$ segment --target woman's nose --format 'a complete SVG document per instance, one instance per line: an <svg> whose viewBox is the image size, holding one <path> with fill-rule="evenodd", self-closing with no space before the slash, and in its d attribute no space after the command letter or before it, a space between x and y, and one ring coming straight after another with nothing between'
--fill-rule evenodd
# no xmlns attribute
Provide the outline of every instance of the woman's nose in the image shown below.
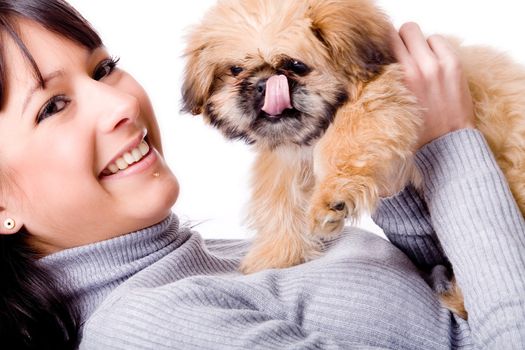
<svg viewBox="0 0 525 350"><path fill-rule="evenodd" d="M120 127L126 124L136 122L140 114L140 104L138 98L132 94L113 86L106 85L103 83L98 83L98 90L95 95L97 97L92 102L98 115L97 118L98 127L101 132L106 133L111 132Z"/></svg>

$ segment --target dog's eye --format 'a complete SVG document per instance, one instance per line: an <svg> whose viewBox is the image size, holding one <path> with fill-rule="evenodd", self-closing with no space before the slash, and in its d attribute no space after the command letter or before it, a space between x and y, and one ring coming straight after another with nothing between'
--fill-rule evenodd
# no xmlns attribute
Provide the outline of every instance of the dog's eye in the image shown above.
<svg viewBox="0 0 525 350"><path fill-rule="evenodd" d="M304 75L310 72L310 68L307 65L300 61L296 60L291 60L287 62L286 67L289 71L290 70L299 75Z"/></svg>
<svg viewBox="0 0 525 350"><path fill-rule="evenodd" d="M243 70L243 68L238 66L232 66L230 69L230 70L234 77L235 76L239 75Z"/></svg>

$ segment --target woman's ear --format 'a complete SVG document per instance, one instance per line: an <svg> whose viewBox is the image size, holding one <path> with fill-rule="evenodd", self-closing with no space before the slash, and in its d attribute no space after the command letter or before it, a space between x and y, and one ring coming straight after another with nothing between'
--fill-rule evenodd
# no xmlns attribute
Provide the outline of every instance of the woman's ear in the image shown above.
<svg viewBox="0 0 525 350"><path fill-rule="evenodd" d="M21 221L19 221L12 215L7 214L3 211L0 215L0 234L6 235L13 234L18 232L22 226L22 225Z"/></svg>
<svg viewBox="0 0 525 350"><path fill-rule="evenodd" d="M0 233L5 235L17 233L23 225L22 220L18 218L16 214L6 208L6 206L0 204ZM0 197L0 200L4 199Z"/></svg>

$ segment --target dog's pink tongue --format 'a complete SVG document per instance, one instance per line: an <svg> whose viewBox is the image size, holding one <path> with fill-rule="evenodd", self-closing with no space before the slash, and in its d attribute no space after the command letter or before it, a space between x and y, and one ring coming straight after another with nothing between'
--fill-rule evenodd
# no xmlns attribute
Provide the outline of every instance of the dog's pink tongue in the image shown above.
<svg viewBox="0 0 525 350"><path fill-rule="evenodd" d="M265 100L263 105L262 110L271 116L277 116L281 114L286 109L292 108L290 100L290 96L288 82L286 76L282 75L274 75L267 80L266 85Z"/></svg>

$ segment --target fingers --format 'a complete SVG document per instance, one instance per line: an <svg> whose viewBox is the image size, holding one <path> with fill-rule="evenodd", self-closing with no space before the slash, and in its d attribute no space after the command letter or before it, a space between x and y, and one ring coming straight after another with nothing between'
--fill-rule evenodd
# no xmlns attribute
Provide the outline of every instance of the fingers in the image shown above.
<svg viewBox="0 0 525 350"><path fill-rule="evenodd" d="M426 38L417 24L413 23L406 23L400 29L398 35L392 34L392 46L397 59L403 68L406 86L416 97L421 108L423 119L423 125L419 135L418 148L440 136L451 131L466 127L472 127L474 123L474 113L472 99L466 78L462 71L460 60L453 46L443 37L439 35L433 35Z"/></svg>
<svg viewBox="0 0 525 350"><path fill-rule="evenodd" d="M440 35L432 35L426 40L430 48L434 53L438 60L441 64L453 68L459 66L459 61L455 51L447 39Z"/></svg>
<svg viewBox="0 0 525 350"><path fill-rule="evenodd" d="M455 51L448 41L442 35L432 35L427 40L417 23L409 22L401 26L398 35L392 35L394 53L399 62L403 65L407 73L412 73L425 75L434 75L436 69L445 68L454 69L460 65Z"/></svg>
<svg viewBox="0 0 525 350"><path fill-rule="evenodd" d="M399 34L411 56L415 58L416 62L423 62L429 60L433 60L435 57L433 52L429 46L427 42L425 37L420 28L415 22L409 22L402 25L399 31Z"/></svg>
<svg viewBox="0 0 525 350"><path fill-rule="evenodd" d="M391 33L392 46L394 54L400 64L407 65L412 64L412 59L409 52L396 29L392 26Z"/></svg>

